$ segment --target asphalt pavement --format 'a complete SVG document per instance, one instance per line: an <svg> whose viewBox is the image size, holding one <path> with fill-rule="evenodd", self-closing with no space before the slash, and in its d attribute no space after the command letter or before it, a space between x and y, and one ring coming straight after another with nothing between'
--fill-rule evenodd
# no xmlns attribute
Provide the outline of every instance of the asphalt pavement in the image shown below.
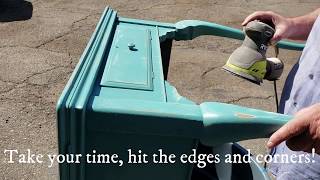
<svg viewBox="0 0 320 180"><path fill-rule="evenodd" d="M297 0L228 0L205 0L193 1L187 0L165 1L153 0L148 1L128 0L121 1L85 0L33 0L29 1L19 0L1 0L0 5L0 151L0 175L1 179L15 180L19 179L32 180L45 180L58 179L58 168L57 164L50 168L45 164L16 164L8 164L3 152L6 149L16 149L21 153L26 153L29 148L33 153L44 154L57 154L57 129L55 109L56 102L80 57L105 7L109 6L118 11L119 16L167 22L175 22L186 19L195 19L209 21L241 29L241 21L249 14L258 10L271 10L286 16L295 16L302 15L315 9L320 6L320 2L316 0L301 1ZM241 42L220 37L204 36L191 41L174 42L172 49L172 55L168 79L178 90L180 94L198 103L206 101L215 101L236 104L275 112L275 102L272 82L264 82L261 87L223 72L221 68L233 50L240 46ZM285 63L285 71L279 82L278 91L279 96L287 73L300 56L300 52L281 50L280 57ZM265 139L241 142L246 148L250 148L253 153L266 153ZM272 55L274 51L270 50L268 54Z"/></svg>

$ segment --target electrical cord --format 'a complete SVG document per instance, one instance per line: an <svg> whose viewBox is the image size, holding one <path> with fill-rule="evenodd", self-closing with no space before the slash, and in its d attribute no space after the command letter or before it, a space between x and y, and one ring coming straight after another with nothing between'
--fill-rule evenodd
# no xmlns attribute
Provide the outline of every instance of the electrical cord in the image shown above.
<svg viewBox="0 0 320 180"><path fill-rule="evenodd" d="M273 83L274 88L274 92L276 107L276 112L279 113L279 103L277 91L277 87L276 82L278 80L274 80ZM274 46L275 53L275 57L278 58L279 53L279 49L277 45ZM266 170L267 166L267 162L264 162L264 167ZM268 154L272 154L272 150L271 152Z"/></svg>
<svg viewBox="0 0 320 180"><path fill-rule="evenodd" d="M278 99L277 90L276 80L272 81L275 83L273 83L274 87L275 101L276 105L276 112L279 113L279 103Z"/></svg>
<svg viewBox="0 0 320 180"><path fill-rule="evenodd" d="M279 104L277 92L276 80L274 80L274 92L275 96L276 108L276 112L279 113ZM274 47L275 53L275 57L278 58L279 52L279 48L276 44Z"/></svg>

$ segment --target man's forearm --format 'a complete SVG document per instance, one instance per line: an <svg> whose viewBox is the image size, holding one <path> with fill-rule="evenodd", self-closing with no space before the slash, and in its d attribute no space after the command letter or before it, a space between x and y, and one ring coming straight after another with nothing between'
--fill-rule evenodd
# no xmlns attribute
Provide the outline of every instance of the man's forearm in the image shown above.
<svg viewBox="0 0 320 180"><path fill-rule="evenodd" d="M294 32L290 33L289 37L288 37L289 39L298 40L306 40L310 32L315 21L320 14L320 8L319 8L314 11L306 15L293 18L289 18L289 19L292 24L292 29L294 29Z"/></svg>

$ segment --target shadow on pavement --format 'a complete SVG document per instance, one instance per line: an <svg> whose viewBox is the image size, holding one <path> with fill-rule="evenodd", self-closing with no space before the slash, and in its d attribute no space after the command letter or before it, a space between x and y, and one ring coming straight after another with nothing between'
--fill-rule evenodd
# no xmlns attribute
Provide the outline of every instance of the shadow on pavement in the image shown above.
<svg viewBox="0 0 320 180"><path fill-rule="evenodd" d="M0 0L0 22L5 22L18 21L27 20L31 18L32 17L33 7L32 3L24 0Z"/></svg>

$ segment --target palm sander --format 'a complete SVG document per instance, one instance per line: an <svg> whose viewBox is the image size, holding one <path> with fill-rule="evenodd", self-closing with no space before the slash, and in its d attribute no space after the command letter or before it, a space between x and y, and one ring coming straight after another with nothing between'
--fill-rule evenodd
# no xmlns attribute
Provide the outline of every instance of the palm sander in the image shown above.
<svg viewBox="0 0 320 180"><path fill-rule="evenodd" d="M275 32L275 30L272 26L260 21L256 20L248 23L244 28L245 38L242 45L233 52L229 58L227 62L223 67L223 69L235 75L246 79L256 84L260 84L263 79L272 80L277 80L281 76L284 66L281 60L277 58L266 58L266 53L270 39L271 39Z"/></svg>

